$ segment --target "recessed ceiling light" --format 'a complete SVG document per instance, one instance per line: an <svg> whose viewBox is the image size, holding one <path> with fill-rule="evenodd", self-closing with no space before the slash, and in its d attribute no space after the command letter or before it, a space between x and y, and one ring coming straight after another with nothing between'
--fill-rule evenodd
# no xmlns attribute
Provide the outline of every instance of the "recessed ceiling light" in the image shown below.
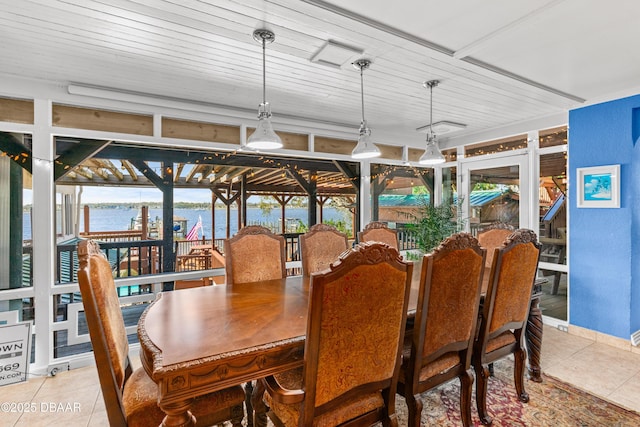
<svg viewBox="0 0 640 427"><path fill-rule="evenodd" d="M310 61L316 63L336 68L340 68L347 63L351 63L354 57L362 55L364 51L361 49L342 44L331 40L329 40L311 57Z"/></svg>
<svg viewBox="0 0 640 427"><path fill-rule="evenodd" d="M439 135L456 131L466 128L466 125L464 124L448 121L441 121L433 123L433 132ZM418 132L422 132L426 133L429 129L429 125L425 125L416 129Z"/></svg>

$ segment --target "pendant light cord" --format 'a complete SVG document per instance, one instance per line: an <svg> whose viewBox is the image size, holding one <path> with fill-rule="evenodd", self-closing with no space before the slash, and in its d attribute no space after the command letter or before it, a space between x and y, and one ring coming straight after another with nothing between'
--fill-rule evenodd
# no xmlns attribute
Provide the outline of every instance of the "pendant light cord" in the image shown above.
<svg viewBox="0 0 640 427"><path fill-rule="evenodd" d="M432 100L433 84L429 86L430 88L430 128L429 126L430 135L433 136L433 131L432 127L433 121L433 104Z"/></svg>
<svg viewBox="0 0 640 427"><path fill-rule="evenodd" d="M266 104L266 61L265 56L266 58L266 39L264 38L262 39L263 61L263 104Z"/></svg>
<svg viewBox="0 0 640 427"><path fill-rule="evenodd" d="M364 67L362 66L360 66L361 82L361 100L362 118L362 122L366 121L365 120L364 105L364 94L363 75L363 71Z"/></svg>

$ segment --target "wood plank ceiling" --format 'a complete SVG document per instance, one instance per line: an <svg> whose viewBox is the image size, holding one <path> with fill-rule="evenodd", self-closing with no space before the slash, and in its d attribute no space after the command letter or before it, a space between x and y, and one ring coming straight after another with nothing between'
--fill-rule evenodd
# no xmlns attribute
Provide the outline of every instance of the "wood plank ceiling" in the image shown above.
<svg viewBox="0 0 640 427"><path fill-rule="evenodd" d="M148 102L185 101L194 106L216 106L249 122L254 117L262 92L261 48L250 36L255 28L266 27L275 31L276 41L267 47L267 98L272 104L276 129L297 120L312 124L337 126L356 135L361 116L360 78L349 62L363 55L374 61L365 74L366 117L373 130L374 140L384 144L424 147L424 135L415 130L428 123L428 95L421 82L435 78L443 81L434 91L433 120L463 123L467 127L440 138L446 145L448 137L455 138L560 113L585 104L636 92L640 86L640 58L634 54L640 33L636 20L640 13L640 1L620 0L613 3L593 0L532 0L525 2L495 0L490 2L414 0L393 3L362 0L43 0L0 0L0 56L0 76L57 83L64 87L96 87L145 96ZM357 52L340 60L338 66L331 67L309 61L329 41L353 47ZM78 103L87 99L77 94Z"/></svg>

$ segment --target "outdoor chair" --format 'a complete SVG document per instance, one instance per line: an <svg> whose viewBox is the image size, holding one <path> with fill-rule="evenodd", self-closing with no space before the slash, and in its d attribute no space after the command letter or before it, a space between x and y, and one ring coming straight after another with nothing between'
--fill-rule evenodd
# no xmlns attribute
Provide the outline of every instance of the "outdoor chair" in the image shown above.
<svg viewBox="0 0 640 427"><path fill-rule="evenodd" d="M529 397L524 388L524 372L526 357L526 351L523 345L523 336L527 323L532 291L537 272L541 246L534 232L527 229L519 229L512 233L502 245L494 250L488 290L483 305L478 335L473 351L472 362L476 375L476 402L479 415L483 424L490 424L492 420L486 409L487 386L489 375L489 369L487 365L513 353L515 361L514 379L517 396L521 402L528 402Z"/></svg>
<svg viewBox="0 0 640 427"><path fill-rule="evenodd" d="M481 280L485 255L485 250L480 247L477 240L469 233L457 233L446 239L431 253L424 256L414 326L410 339L405 344L403 362L399 378L398 393L405 397L408 408L408 425L412 427L420 426L422 407L421 394L457 377L460 381L460 406L462 423L466 427L471 426L471 401L473 378L471 371L471 358L478 318Z"/></svg>
<svg viewBox="0 0 640 427"><path fill-rule="evenodd" d="M302 274L307 277L312 273L324 270L328 268L332 262L336 261L341 253L348 249L348 240L346 235L338 231L332 226L325 224L315 224L310 228L308 232L299 236L299 245L302 263Z"/></svg>
<svg viewBox="0 0 640 427"><path fill-rule="evenodd" d="M366 225L363 231L358 232L358 242L362 242L375 241L385 243L399 251L399 244L396 230L390 229L384 222L373 221Z"/></svg>
<svg viewBox="0 0 640 427"><path fill-rule="evenodd" d="M78 279L103 397L110 426L157 426L161 424L166 414L158 406L158 386L146 373L142 368L133 371L128 354L128 341L119 300L110 265L97 243L91 240L83 240L78 245L79 266ZM234 426L241 426L244 413L242 405L244 400L244 392L241 386L235 386L196 398L191 407L198 426L207 426L231 420Z"/></svg>
<svg viewBox="0 0 640 427"><path fill-rule="evenodd" d="M364 243L343 254L328 270L311 275L309 310L304 355L304 367L262 380L266 388L265 402L270 409L268 414L276 426L305 426L372 425L380 421L385 426L398 426L395 410L395 392L401 357L413 265L402 261L397 250L381 243Z"/></svg>
<svg viewBox="0 0 640 427"><path fill-rule="evenodd" d="M285 241L283 236L274 234L267 228L255 225L245 227L239 230L237 234L231 238L224 241L226 280L227 284L243 283L282 278L286 278L285 258Z"/></svg>

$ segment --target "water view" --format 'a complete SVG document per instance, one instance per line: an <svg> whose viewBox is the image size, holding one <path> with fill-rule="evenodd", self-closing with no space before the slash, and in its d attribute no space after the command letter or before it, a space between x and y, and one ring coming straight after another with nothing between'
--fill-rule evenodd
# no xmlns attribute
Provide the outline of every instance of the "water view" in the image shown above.
<svg viewBox="0 0 640 427"><path fill-rule="evenodd" d="M119 208L91 208L90 213L90 231L105 231L128 230L139 213L138 208L123 207ZM210 239L212 232L211 210L205 209L174 209L174 216L185 218L187 222L186 234L193 225L197 223L199 216L202 220L203 228L199 234L200 238L205 237ZM281 209L275 208L267 216L258 208L247 208L247 219L250 224L259 223L281 223ZM323 221L344 221L350 225L351 221L350 213L333 208L325 207L323 211ZM216 208L215 215L215 238L226 238L226 208ZM300 221L307 226L307 208L287 208L285 213L287 222L292 223ZM23 238L27 240L32 237L31 216L29 212L24 212L23 217ZM238 231L238 209L232 209L230 216L231 236ZM151 221L162 218L162 209L149 208L149 217ZM80 231L84 230L84 216L80 214Z"/></svg>

